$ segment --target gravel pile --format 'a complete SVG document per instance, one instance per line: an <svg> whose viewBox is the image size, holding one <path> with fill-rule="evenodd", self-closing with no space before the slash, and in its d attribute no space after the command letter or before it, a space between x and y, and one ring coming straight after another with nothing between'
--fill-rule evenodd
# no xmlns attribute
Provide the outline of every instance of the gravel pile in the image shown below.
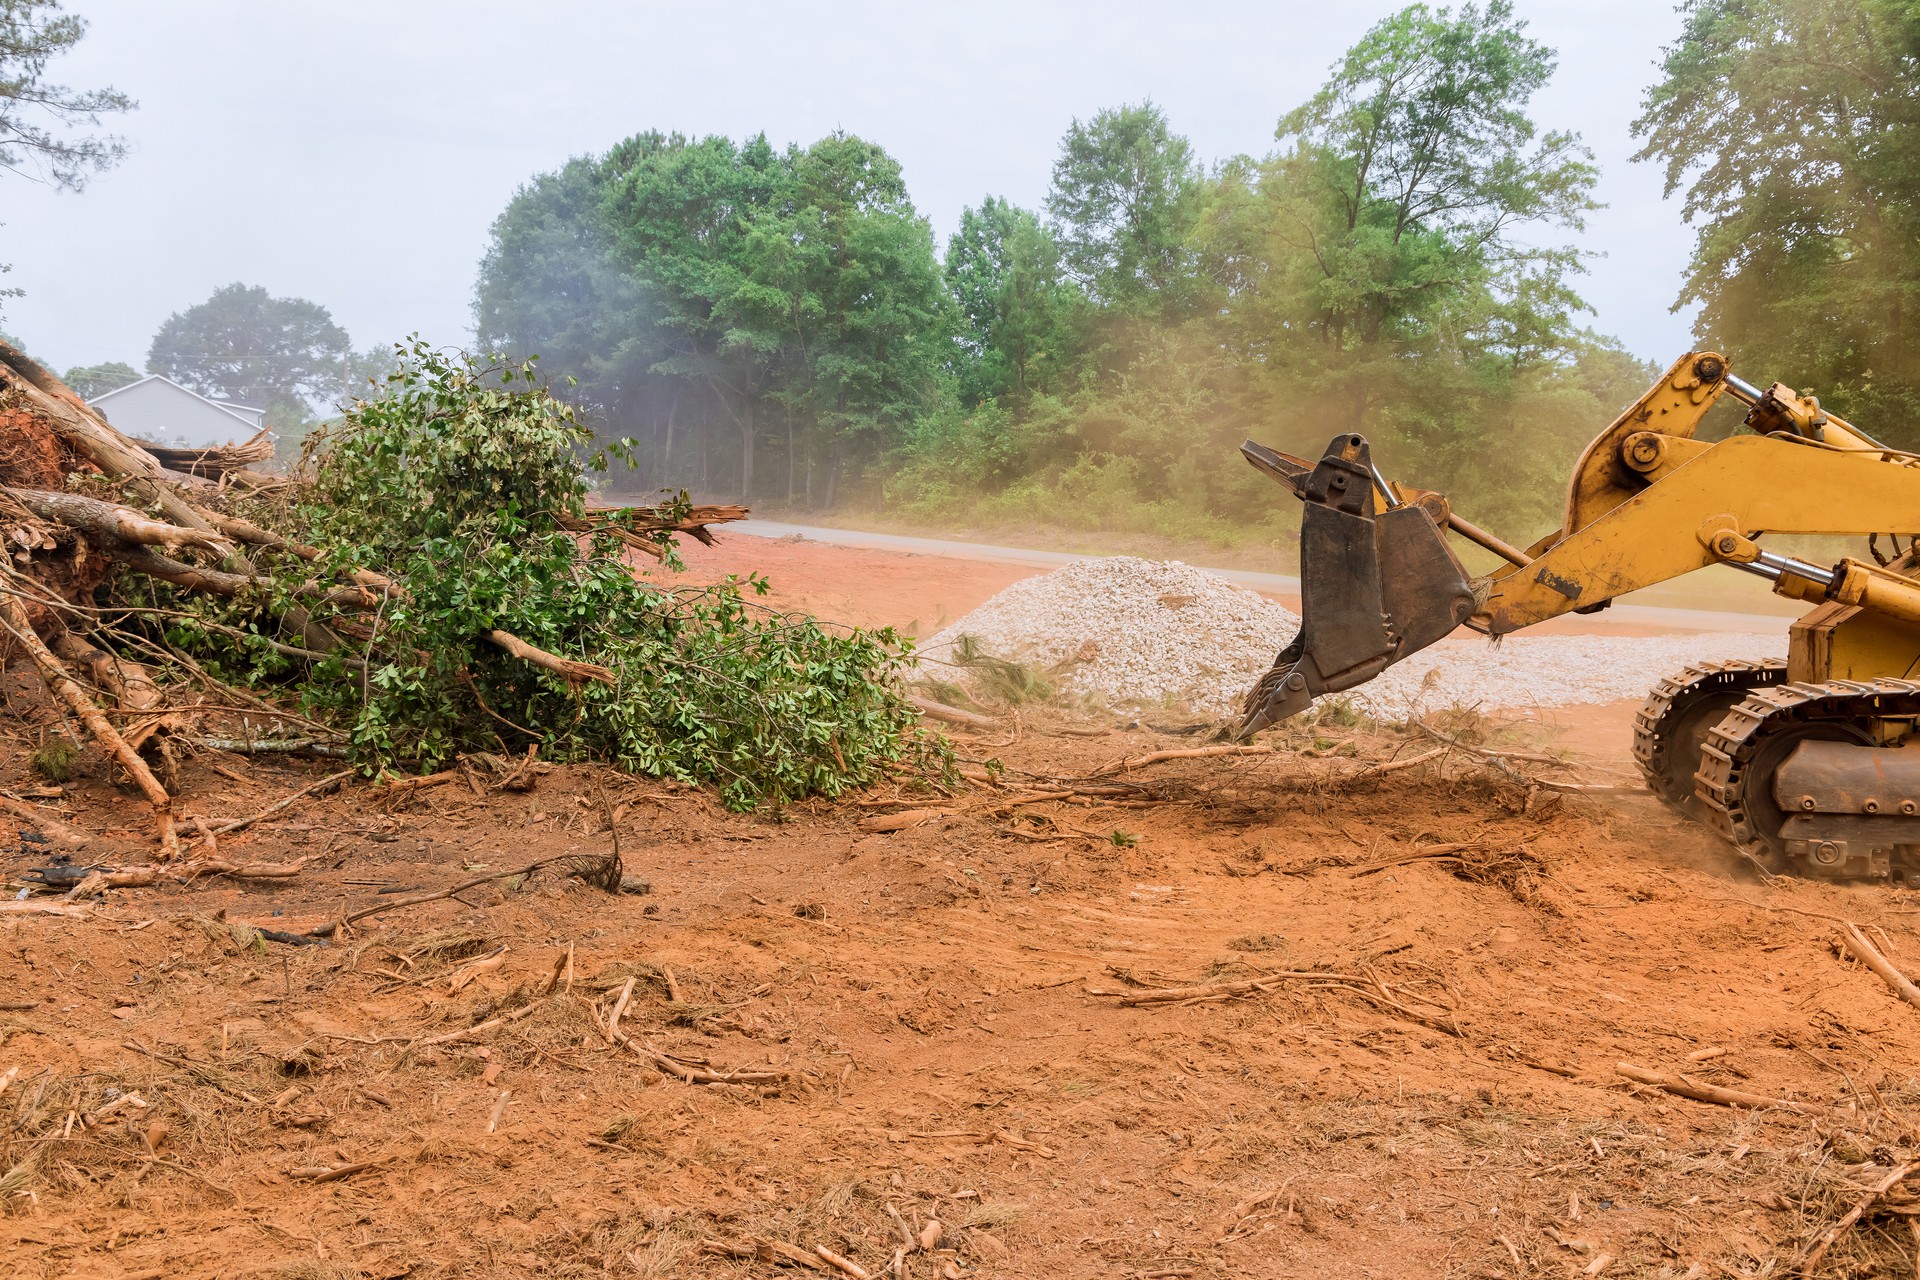
<svg viewBox="0 0 1920 1280"><path fill-rule="evenodd" d="M1117 707L1146 705L1177 706L1224 718L1237 716L1242 697L1300 625L1295 613L1223 578L1178 562L1112 557L1081 561L1016 583L926 641L920 652L931 659L948 659L958 636L973 636L986 653L1044 668L1066 663L1055 682L1068 695L1092 697ZM1696 662L1724 658L1785 656L1785 630L1770 634L1717 633L1647 637L1537 635L1509 637L1497 645L1469 633L1439 643L1346 695L1358 706L1390 720L1455 706L1513 709L1599 703L1644 696L1659 677Z"/></svg>
<svg viewBox="0 0 1920 1280"><path fill-rule="evenodd" d="M922 645L922 655L945 660L959 635L973 636L988 654L1046 668L1085 655L1055 678L1066 694L1097 697L1113 705L1175 704L1222 716L1236 712L1242 695L1299 626L1296 614L1249 590L1185 564L1124 557L1083 560L1011 585Z"/></svg>

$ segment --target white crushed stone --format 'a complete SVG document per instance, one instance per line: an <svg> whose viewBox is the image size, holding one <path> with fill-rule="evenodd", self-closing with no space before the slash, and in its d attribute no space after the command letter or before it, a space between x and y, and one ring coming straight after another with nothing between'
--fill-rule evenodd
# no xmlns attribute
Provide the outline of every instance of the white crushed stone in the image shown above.
<svg viewBox="0 0 1920 1280"><path fill-rule="evenodd" d="M1075 562L1008 587L920 646L923 656L945 660L960 635L974 636L985 653L1039 667L1050 667L1074 657L1092 642L1091 660L1072 665L1055 682L1066 694L1096 697L1114 705L1168 704L1227 716L1300 624L1296 614L1246 588L1185 564L1128 557L1109 557Z"/></svg>
<svg viewBox="0 0 1920 1280"><path fill-rule="evenodd" d="M1732 658L1786 657L1787 637L1784 631L1774 634L1712 633L1642 637L1591 635L1514 635L1495 643L1475 634L1444 640L1392 667L1372 681L1342 695L1358 707L1384 719L1404 719L1421 712L1460 707L1513 710L1601 703L1645 697L1659 679L1699 662Z"/></svg>
<svg viewBox="0 0 1920 1280"><path fill-rule="evenodd" d="M971 635L988 654L1050 668L1086 652L1091 659L1066 666L1055 682L1068 695L1096 698L1112 706L1177 707L1224 718L1236 717L1245 693L1299 628L1296 614L1219 576L1181 563L1109 556L1081 561L1014 584L929 639L919 650L927 659L948 660L957 637ZM1444 640L1343 696L1372 714L1391 719L1458 706L1517 709L1600 703L1645 696L1658 678L1704 660L1785 656L1785 631L1771 634L1717 633L1639 637L1588 635L1512 636L1496 644L1470 633Z"/></svg>

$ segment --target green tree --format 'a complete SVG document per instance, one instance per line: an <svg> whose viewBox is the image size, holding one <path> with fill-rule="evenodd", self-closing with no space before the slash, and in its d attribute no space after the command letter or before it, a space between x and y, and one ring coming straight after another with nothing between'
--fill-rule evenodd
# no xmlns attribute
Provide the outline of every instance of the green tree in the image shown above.
<svg viewBox="0 0 1920 1280"><path fill-rule="evenodd" d="M1061 143L1046 204L1057 227L1063 259L1069 272L1102 304L1133 308L1174 295L1193 275L1187 239L1200 172L1187 139L1172 132L1162 110L1150 101L1097 112L1089 122L1073 121Z"/></svg>
<svg viewBox="0 0 1920 1280"><path fill-rule="evenodd" d="M620 259L606 211L608 166L598 159L581 157L524 185L495 221L478 275L473 306L477 338L487 349L541 358L544 370L595 427L616 435L640 432L655 389L650 367L668 352L646 289Z"/></svg>
<svg viewBox="0 0 1920 1280"><path fill-rule="evenodd" d="M739 295L750 285L745 246L756 222L786 191L788 167L762 134L739 145L718 136L697 140L646 132L617 145L609 155L608 214L623 261L659 309L658 326L665 336L664 353L650 368L677 381L710 422L716 410L736 431L740 495L751 495L762 398L767 394L780 351L779 326L768 320L769 308L747 304ZM701 434L703 456L710 440Z"/></svg>
<svg viewBox="0 0 1920 1280"><path fill-rule="evenodd" d="M116 136L92 133L105 115L133 110L135 102L114 89L75 90L46 80L49 62L72 49L84 37L88 24L80 17L62 12L60 0L0 0L0 170L79 192L92 175L117 163L126 153L126 143ZM20 293L15 289L0 290L0 300ZM0 263L0 275L11 269Z"/></svg>
<svg viewBox="0 0 1920 1280"><path fill-rule="evenodd" d="M170 316L159 328L147 357L147 371L165 375L201 393L266 408L269 421L292 426L307 419L312 401L330 398L341 386L343 361L353 350L346 331L336 324L325 307L301 298L272 298L264 288L233 284L217 289L207 301Z"/></svg>
<svg viewBox="0 0 1920 1280"><path fill-rule="evenodd" d="M108 362L92 366L78 366L67 369L62 380L84 399L91 399L139 380L142 375L132 366L123 362Z"/></svg>
<svg viewBox="0 0 1920 1280"><path fill-rule="evenodd" d="M869 461L903 437L909 421L941 396L941 369L955 322L935 256L931 230L910 203L898 163L878 145L838 131L785 157L789 178L786 194L757 217L742 253L743 276L720 302L719 313L732 324L778 343L776 379L769 396L780 403L788 429L788 497L796 496L795 458L804 439L810 476L815 449L824 456L823 501L832 505L848 461Z"/></svg>
<svg viewBox="0 0 1920 1280"><path fill-rule="evenodd" d="M1391 435L1398 423L1423 458L1465 457L1482 448L1502 416L1492 407L1530 368L1568 363L1583 340L1572 317L1584 307L1568 281L1582 266L1574 248L1551 243L1552 232L1581 230L1597 172L1576 134L1538 131L1525 108L1556 65L1552 51L1529 37L1505 0L1451 11L1414 4L1376 25L1337 63L1327 84L1278 125L1283 149L1263 162L1227 165L1211 194L1201 236L1209 269L1224 287L1231 345L1270 382L1269 394L1306 395L1346 428Z"/></svg>
<svg viewBox="0 0 1920 1280"><path fill-rule="evenodd" d="M1833 408L1908 446L1919 444L1920 337L1920 149L1920 10L1902 0L1700 0L1686 7L1682 36L1665 53L1661 80L1648 91L1635 131L1646 141L1637 158L1662 163L1669 196L1684 190L1683 215L1699 227L1692 260L1675 307L1699 304L1698 338L1726 352L1752 377L1814 387Z"/></svg>
<svg viewBox="0 0 1920 1280"><path fill-rule="evenodd" d="M1054 234L1033 213L991 195L977 208L967 207L945 253L945 276L962 318L959 367L961 397L971 406L1003 394L1018 402L1049 388L1051 377L1065 356L1075 294L1063 281L1060 249Z"/></svg>

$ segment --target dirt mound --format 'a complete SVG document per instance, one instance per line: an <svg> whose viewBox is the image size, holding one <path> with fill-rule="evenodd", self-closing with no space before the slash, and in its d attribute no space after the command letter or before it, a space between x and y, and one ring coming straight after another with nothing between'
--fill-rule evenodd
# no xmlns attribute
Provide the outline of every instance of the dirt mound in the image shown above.
<svg viewBox="0 0 1920 1280"><path fill-rule="evenodd" d="M1236 712L1240 698L1298 628L1299 617L1281 606L1212 573L1177 562L1158 562L1128 556L1084 560L1012 585L930 639L921 652L929 659L948 661L961 637L972 637L986 653L1042 667L1061 667L1057 683L1064 692L1113 704L1174 703L1222 717Z"/></svg>

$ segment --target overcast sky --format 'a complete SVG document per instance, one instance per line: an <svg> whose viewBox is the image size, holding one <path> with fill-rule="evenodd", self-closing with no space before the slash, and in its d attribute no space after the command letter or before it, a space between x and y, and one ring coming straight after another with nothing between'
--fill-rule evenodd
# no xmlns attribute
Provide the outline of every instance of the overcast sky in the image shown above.
<svg viewBox="0 0 1920 1280"><path fill-rule="evenodd" d="M439 344L468 340L470 289L491 221L527 177L646 128L806 142L839 127L880 142L902 162L913 199L944 238L965 206L993 193L1038 207L1062 130L1100 108L1152 97L1206 159L1270 150L1277 117L1312 93L1343 50L1396 5L1385 0L1303 3L968 0L964 3L648 3L620 0L68 0L93 30L52 76L77 88L112 84L141 103L118 123L134 154L79 195L55 192L0 172L0 255L27 296L7 301L0 325L55 368L118 359L142 366L151 336L165 317L235 280L323 303L363 347L417 332ZM1584 283L1594 326L1662 364L1689 347L1689 318L1668 313L1692 240L1652 166L1631 164L1630 124L1661 49L1679 29L1671 0L1517 0L1533 35L1560 51L1560 72L1535 106L1541 125L1581 131L1601 165L1604 210L1592 217L1584 245L1603 254Z"/></svg>

